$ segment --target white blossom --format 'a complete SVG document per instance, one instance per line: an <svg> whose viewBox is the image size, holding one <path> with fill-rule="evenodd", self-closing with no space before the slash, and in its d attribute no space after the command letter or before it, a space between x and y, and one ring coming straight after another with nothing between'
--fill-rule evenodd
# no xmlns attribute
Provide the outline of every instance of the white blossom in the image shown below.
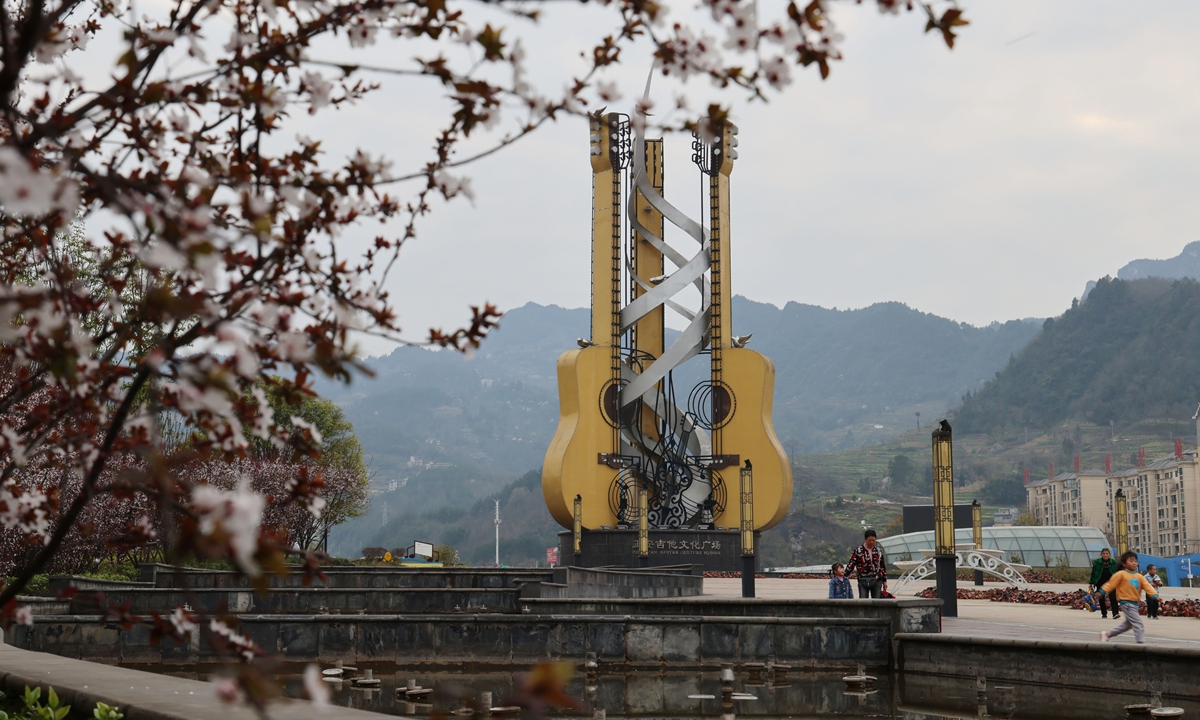
<svg viewBox="0 0 1200 720"><path fill-rule="evenodd" d="M320 670L316 664L308 664L305 669L303 682L306 694L310 700L318 707L325 707L329 705L330 697L331 693L327 683L324 682Z"/></svg>
<svg viewBox="0 0 1200 720"><path fill-rule="evenodd" d="M366 18L359 16L350 21L347 28L347 33L351 47L364 47L374 44L378 27Z"/></svg>
<svg viewBox="0 0 1200 720"><path fill-rule="evenodd" d="M435 187L441 192L446 199L450 199L460 194L466 196L469 200L474 201L475 195L469 177L457 177L444 170L439 170L433 177Z"/></svg>
<svg viewBox="0 0 1200 720"><path fill-rule="evenodd" d="M597 81L596 86L597 94L602 101L611 103L620 100L622 96L617 87L617 83L613 81L608 82L604 81Z"/></svg>
<svg viewBox="0 0 1200 720"><path fill-rule="evenodd" d="M43 215L54 209L56 184L53 178L45 173L34 170L30 163L12 146L0 146L0 204L6 212L15 215Z"/></svg>
<svg viewBox="0 0 1200 720"><path fill-rule="evenodd" d="M791 73L789 65L786 59L781 56L777 56L765 61L762 65L762 71L763 75L769 84L777 90L781 90L791 83Z"/></svg>
<svg viewBox="0 0 1200 720"><path fill-rule="evenodd" d="M264 498L250 489L249 478L243 476L234 491L223 491L206 484L197 485L192 492L191 504L199 519L199 532L205 536L211 536L219 530L226 536L234 560L241 570L251 577L257 577L262 572L254 557L258 547L258 540L265 502Z"/></svg>
<svg viewBox="0 0 1200 720"><path fill-rule="evenodd" d="M302 79L302 89L309 93L310 107L310 113L330 104L333 85L321 73L307 72Z"/></svg>
<svg viewBox="0 0 1200 720"><path fill-rule="evenodd" d="M21 605L16 608L14 615L14 619L16 623L21 625L32 626L34 621L34 617L32 609L29 605Z"/></svg>
<svg viewBox="0 0 1200 720"><path fill-rule="evenodd" d="M311 434L314 443L318 445L322 443L323 439L321 434L315 425L297 416L293 416L290 420L294 426L306 431Z"/></svg>
<svg viewBox="0 0 1200 720"><path fill-rule="evenodd" d="M183 607L177 606L169 617L170 622L177 633L182 636L189 636L195 630L196 625L191 616Z"/></svg>

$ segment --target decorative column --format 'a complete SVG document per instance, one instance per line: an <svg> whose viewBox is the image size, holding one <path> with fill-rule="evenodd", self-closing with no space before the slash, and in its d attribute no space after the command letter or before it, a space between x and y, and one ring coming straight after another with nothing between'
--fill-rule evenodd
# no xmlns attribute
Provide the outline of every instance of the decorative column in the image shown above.
<svg viewBox="0 0 1200 720"><path fill-rule="evenodd" d="M741 499L741 548L743 561L742 576L742 598L755 598L755 547L753 505L753 477L751 461L747 459L740 471Z"/></svg>
<svg viewBox="0 0 1200 720"><path fill-rule="evenodd" d="M932 460L935 533L935 566L937 578L937 595L943 602L942 617L957 617L956 552L954 529L953 465L952 450L952 430L946 419L939 422L940 427L932 432Z"/></svg>
<svg viewBox="0 0 1200 720"><path fill-rule="evenodd" d="M1118 556L1125 553L1128 549L1127 503L1123 489L1118 489L1115 494L1113 507L1114 511L1114 530Z"/></svg>
<svg viewBox="0 0 1200 720"><path fill-rule="evenodd" d="M648 490L644 481L639 484L638 499L638 544L639 566L644 567L649 567L649 539L648 532L649 528L648 509Z"/></svg>
<svg viewBox="0 0 1200 720"><path fill-rule="evenodd" d="M582 565L582 499L580 494L577 494L574 500L573 517L573 546L574 564L577 568Z"/></svg>
<svg viewBox="0 0 1200 720"><path fill-rule="evenodd" d="M982 550L982 526L981 507L978 500L976 499L972 501L972 517L973 541L975 550ZM976 569L974 573L975 586L983 586L984 583L982 570Z"/></svg>

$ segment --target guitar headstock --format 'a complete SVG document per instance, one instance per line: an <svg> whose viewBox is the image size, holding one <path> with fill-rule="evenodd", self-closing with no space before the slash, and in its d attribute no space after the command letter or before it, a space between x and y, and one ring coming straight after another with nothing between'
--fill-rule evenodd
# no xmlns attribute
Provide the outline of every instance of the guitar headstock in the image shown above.
<svg viewBox="0 0 1200 720"><path fill-rule="evenodd" d="M628 127L621 113L604 113L602 109L593 114L589 114L590 154L593 171L597 173L622 168L621 151L624 145L624 135L628 135Z"/></svg>
<svg viewBox="0 0 1200 720"><path fill-rule="evenodd" d="M705 119L700 122L708 123L707 129L711 132L712 142L705 142L698 133L694 133L693 146L693 162L706 174L715 177L719 174L730 176L734 162L738 157L737 126L726 120Z"/></svg>
<svg viewBox="0 0 1200 720"><path fill-rule="evenodd" d="M719 124L717 136L713 143L713 164L718 172L727 176L731 174L734 162L738 157L737 147L738 143L738 127L729 121L724 121Z"/></svg>

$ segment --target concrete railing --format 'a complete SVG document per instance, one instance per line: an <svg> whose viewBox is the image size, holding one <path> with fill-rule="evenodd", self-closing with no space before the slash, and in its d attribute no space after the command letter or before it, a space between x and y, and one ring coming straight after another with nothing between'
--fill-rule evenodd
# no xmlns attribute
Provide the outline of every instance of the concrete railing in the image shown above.
<svg viewBox="0 0 1200 720"><path fill-rule="evenodd" d="M43 699L51 686L64 704L72 707L71 718L91 717L93 709L99 701L116 707L130 720L257 720L261 717L248 706L231 706L218 699L211 683L157 674L19 649L0 645L0 689L18 698L26 686L43 688ZM299 700L283 700L270 705L269 716L273 720L312 720L327 714L340 720L383 720L388 716L344 707L336 707L336 715L322 712L311 703Z"/></svg>

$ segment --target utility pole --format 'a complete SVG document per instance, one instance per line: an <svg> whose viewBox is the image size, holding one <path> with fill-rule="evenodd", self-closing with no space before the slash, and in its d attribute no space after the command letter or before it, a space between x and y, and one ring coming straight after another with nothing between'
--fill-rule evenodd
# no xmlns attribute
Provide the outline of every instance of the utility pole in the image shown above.
<svg viewBox="0 0 1200 720"><path fill-rule="evenodd" d="M918 411L916 412L915 412L917 423L917 428L919 431L920 427L920 412Z"/></svg>
<svg viewBox="0 0 1200 720"><path fill-rule="evenodd" d="M383 507L382 526L386 526L388 521L388 509L387 502L385 499Z"/></svg>
<svg viewBox="0 0 1200 720"><path fill-rule="evenodd" d="M495 499L495 567L500 568L499 557L499 527L501 523L499 508L499 501Z"/></svg>

